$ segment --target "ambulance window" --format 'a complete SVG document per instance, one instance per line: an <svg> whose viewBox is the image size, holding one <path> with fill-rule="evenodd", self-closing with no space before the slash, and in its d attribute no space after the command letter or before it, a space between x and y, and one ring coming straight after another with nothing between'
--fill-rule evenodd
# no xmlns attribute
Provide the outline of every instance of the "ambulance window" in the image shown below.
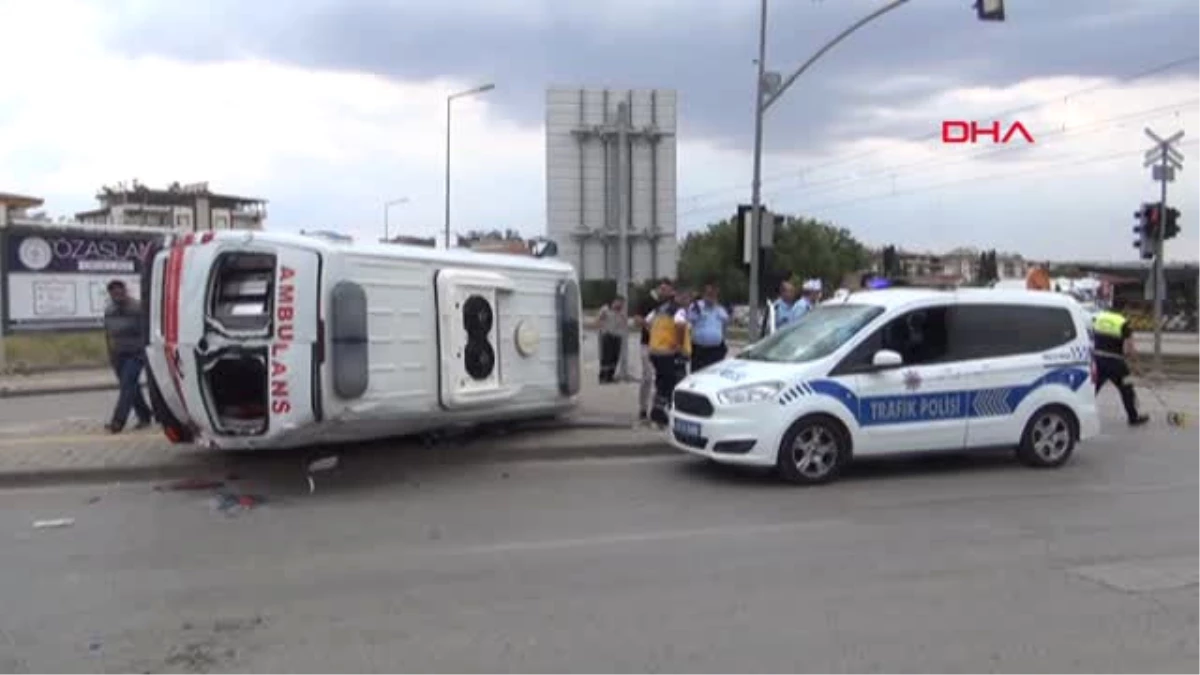
<svg viewBox="0 0 1200 675"><path fill-rule="evenodd" d="M343 280L333 288L331 302L331 358L334 389L338 396L344 399L358 398L366 392L369 382L368 325L367 298L364 289L358 284Z"/></svg>
<svg viewBox="0 0 1200 675"><path fill-rule="evenodd" d="M579 392L581 382L580 365L581 338L580 329L580 318L581 314L579 286L576 282L568 279L559 283L557 291L557 311L559 327L558 377L560 392L566 396L572 396Z"/></svg>
<svg viewBox="0 0 1200 675"><path fill-rule="evenodd" d="M955 308L951 319L953 351L957 360L993 358L1046 351L1072 342L1077 336L1072 315L1065 308L1029 305L965 304Z"/></svg>

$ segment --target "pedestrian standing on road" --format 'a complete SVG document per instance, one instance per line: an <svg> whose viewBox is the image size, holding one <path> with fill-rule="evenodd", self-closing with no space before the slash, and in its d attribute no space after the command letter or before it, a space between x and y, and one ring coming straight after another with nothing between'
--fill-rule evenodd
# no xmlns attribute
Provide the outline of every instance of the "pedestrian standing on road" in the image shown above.
<svg viewBox="0 0 1200 675"><path fill-rule="evenodd" d="M140 303L129 296L127 286L120 280L111 280L107 286L109 302L106 308L104 322L109 359L119 384L119 393L112 417L106 428L110 433L118 433L124 428L131 411L137 415L137 428L143 428L151 424L153 415L142 394L140 380L144 365L146 341L144 315Z"/></svg>
<svg viewBox="0 0 1200 675"><path fill-rule="evenodd" d="M690 371L693 353L693 328L687 317L698 301L694 293L689 289L676 289L676 301L682 312L685 320L684 331L679 355L676 362L676 383L680 382L687 377Z"/></svg>
<svg viewBox="0 0 1200 675"><path fill-rule="evenodd" d="M638 415L639 423L646 423L651 409L655 378L654 368L649 349L650 337L648 318L658 305L662 294L663 284L669 283L665 280L656 288L651 290L648 295L635 309L634 321L640 329L640 382L638 402Z"/></svg>
<svg viewBox="0 0 1200 675"><path fill-rule="evenodd" d="M803 313L795 284L789 280L785 280L779 286L779 297L770 305L770 310L764 318L763 335L767 335L776 331L791 323Z"/></svg>
<svg viewBox="0 0 1200 675"><path fill-rule="evenodd" d="M1121 314L1110 311L1105 311L1096 315L1093 321L1093 355L1096 372L1095 390L1097 394L1106 382L1111 381L1119 391L1128 422L1132 426L1140 426L1148 421L1148 416L1139 413L1137 409L1137 398L1133 385L1127 381L1131 374L1128 361L1132 359L1135 365L1137 358L1132 329L1127 319Z"/></svg>
<svg viewBox="0 0 1200 675"><path fill-rule="evenodd" d="M659 286L659 305L645 317L649 332L649 355L654 368L655 392L649 419L660 425L665 425L673 391L678 381L678 362L687 340L688 323L685 309L676 302L673 284L666 280Z"/></svg>
<svg viewBox="0 0 1200 675"><path fill-rule="evenodd" d="M719 303L719 292L715 283L710 282L704 286L703 296L693 304L689 312L689 321L692 327L692 356L691 371L696 372L710 365L724 360L727 354L726 335L726 327L730 320L729 311Z"/></svg>
<svg viewBox="0 0 1200 675"><path fill-rule="evenodd" d="M800 308L793 318L798 320L798 318L821 302L823 293L823 285L821 279L810 279L805 281L802 287L802 296L799 304Z"/></svg>
<svg viewBox="0 0 1200 675"><path fill-rule="evenodd" d="M615 374L624 352L628 331L628 318L625 307L625 299L621 296L616 296L609 304L601 308L598 318L599 330L600 384L615 383Z"/></svg>

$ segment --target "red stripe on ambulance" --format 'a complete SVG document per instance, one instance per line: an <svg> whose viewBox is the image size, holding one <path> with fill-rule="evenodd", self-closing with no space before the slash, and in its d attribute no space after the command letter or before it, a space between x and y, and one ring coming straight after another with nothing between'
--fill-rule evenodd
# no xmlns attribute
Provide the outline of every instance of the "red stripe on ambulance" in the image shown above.
<svg viewBox="0 0 1200 675"><path fill-rule="evenodd" d="M164 272L165 279L164 300L164 353L175 391L186 416L190 416L185 398L183 394L182 377L178 347L180 303L180 293L182 281L185 239L183 244L175 244L170 251Z"/></svg>

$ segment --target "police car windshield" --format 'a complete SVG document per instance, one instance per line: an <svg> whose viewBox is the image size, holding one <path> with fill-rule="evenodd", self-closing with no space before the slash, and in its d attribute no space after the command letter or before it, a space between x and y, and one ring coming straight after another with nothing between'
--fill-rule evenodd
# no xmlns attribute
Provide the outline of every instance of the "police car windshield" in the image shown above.
<svg viewBox="0 0 1200 675"><path fill-rule="evenodd" d="M799 363L823 358L838 349L884 311L882 307L870 305L838 304L834 305L820 305L807 312L794 323L784 327L740 354L737 358L754 361Z"/></svg>

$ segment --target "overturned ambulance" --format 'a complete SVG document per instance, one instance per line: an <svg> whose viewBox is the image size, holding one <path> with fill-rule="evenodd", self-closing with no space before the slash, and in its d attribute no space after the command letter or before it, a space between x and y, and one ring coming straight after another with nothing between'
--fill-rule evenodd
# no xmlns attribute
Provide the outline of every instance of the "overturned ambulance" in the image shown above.
<svg viewBox="0 0 1200 675"><path fill-rule="evenodd" d="M254 232L212 232L168 239L155 255L142 290L149 322L148 367L153 404L169 439L223 449L274 448L366 440L419 433L457 425L551 417L573 409L580 386L581 310L576 274L570 265L552 258L444 250L389 244L356 244L300 235Z"/></svg>

